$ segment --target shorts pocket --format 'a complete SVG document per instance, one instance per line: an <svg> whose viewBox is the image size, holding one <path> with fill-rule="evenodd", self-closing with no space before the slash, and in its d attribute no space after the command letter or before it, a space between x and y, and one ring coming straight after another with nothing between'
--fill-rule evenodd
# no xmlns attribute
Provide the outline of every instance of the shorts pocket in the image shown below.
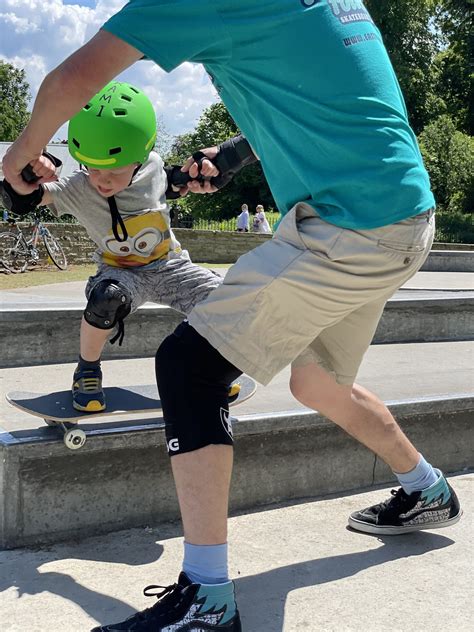
<svg viewBox="0 0 474 632"><path fill-rule="evenodd" d="M405 254L415 254L419 253L424 252L426 245L422 242L411 244L407 244L403 242L399 241L394 241L381 239L377 241L377 246L381 249L396 253Z"/></svg>

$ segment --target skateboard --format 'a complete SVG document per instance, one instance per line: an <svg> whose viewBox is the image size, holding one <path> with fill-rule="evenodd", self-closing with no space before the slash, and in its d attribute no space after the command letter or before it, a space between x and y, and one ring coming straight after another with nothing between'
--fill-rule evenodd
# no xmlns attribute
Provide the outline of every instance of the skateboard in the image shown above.
<svg viewBox="0 0 474 632"><path fill-rule="evenodd" d="M11 405L34 416L42 418L48 426L52 426L62 431L64 444L71 450L78 450L86 443L86 434L82 429L77 427L78 423L86 419L92 421L98 418L126 414L161 413L162 409L157 386L153 385L138 385L124 388L120 387L104 387L107 409L92 413L78 411L73 408L71 390L51 393L37 393L17 391L8 393L5 398ZM243 375L232 384L229 399L229 406L235 406L247 400L254 395L256 388L256 383L250 376Z"/></svg>

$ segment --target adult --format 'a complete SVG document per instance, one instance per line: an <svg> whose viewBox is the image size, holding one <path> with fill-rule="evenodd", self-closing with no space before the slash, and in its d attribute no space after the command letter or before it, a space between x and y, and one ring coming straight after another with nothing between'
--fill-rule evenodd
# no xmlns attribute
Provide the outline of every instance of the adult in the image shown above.
<svg viewBox="0 0 474 632"><path fill-rule="evenodd" d="M184 527L185 545L184 573L152 608L102 630L213 630L239 632L242 627L227 573L227 511L232 462L232 433L227 411L227 386L243 369L264 384L292 361L291 391L303 404L319 410L388 463L403 487L389 500L351 515L350 526L381 535L452 525L462 514L455 494L441 473L422 457L401 430L382 401L354 381L388 297L419 269L429 252L434 232L434 201L414 133L409 126L405 105L379 31L360 0L282 0L260 3L250 0L213 2L132 0L106 23L99 34L46 77L38 94L29 124L4 159L4 175L13 185L25 164L39 159L42 149L56 130L117 74L146 55L168 72L184 61L203 63L228 109L259 158L282 218L274 238L239 259L224 281L161 346L157 354L157 375L167 427L167 438ZM205 149L208 160L188 163L190 175L214 175L228 147ZM248 159L240 138L234 153ZM215 190L210 181L201 190Z"/></svg>
<svg viewBox="0 0 474 632"><path fill-rule="evenodd" d="M237 232L249 232L249 214L248 205L244 203L241 207L241 211L237 218L237 226L236 228Z"/></svg>

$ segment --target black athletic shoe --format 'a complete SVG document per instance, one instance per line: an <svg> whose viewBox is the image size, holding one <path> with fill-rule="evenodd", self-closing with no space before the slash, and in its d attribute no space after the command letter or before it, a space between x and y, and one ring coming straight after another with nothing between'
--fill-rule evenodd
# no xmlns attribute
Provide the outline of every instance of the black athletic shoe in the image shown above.
<svg viewBox="0 0 474 632"><path fill-rule="evenodd" d="M149 586L143 590L146 596L157 596L158 602L153 606L143 611L139 612L120 623L93 628L92 632L113 632L117 631L152 632L241 632L240 616L236 607L234 592L234 586L232 582L216 585L205 585L193 584L184 573L181 573L177 584L166 587L158 586ZM156 589L162 589L158 594Z"/></svg>
<svg viewBox="0 0 474 632"><path fill-rule="evenodd" d="M425 490L407 495L402 488L391 491L392 496L386 501L351 514L349 518L349 526L356 530L368 533L378 534L395 535L421 530L443 528L458 522L462 514L457 496L442 474L437 482Z"/></svg>

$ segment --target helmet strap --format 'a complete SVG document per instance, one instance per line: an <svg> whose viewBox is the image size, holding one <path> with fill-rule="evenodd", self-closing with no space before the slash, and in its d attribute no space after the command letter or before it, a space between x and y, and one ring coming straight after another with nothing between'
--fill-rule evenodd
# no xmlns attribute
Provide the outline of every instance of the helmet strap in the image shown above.
<svg viewBox="0 0 474 632"><path fill-rule="evenodd" d="M141 162L140 164L138 164L133 173L130 181L128 185L129 186L131 185L135 176L143 165Z"/></svg>
<svg viewBox="0 0 474 632"><path fill-rule="evenodd" d="M112 220L112 228L114 236L118 242L123 242L127 241L128 237L128 233L124 222L118 210L118 209L114 195L107 197L107 200ZM122 234L121 238L118 232L118 226L119 224Z"/></svg>

